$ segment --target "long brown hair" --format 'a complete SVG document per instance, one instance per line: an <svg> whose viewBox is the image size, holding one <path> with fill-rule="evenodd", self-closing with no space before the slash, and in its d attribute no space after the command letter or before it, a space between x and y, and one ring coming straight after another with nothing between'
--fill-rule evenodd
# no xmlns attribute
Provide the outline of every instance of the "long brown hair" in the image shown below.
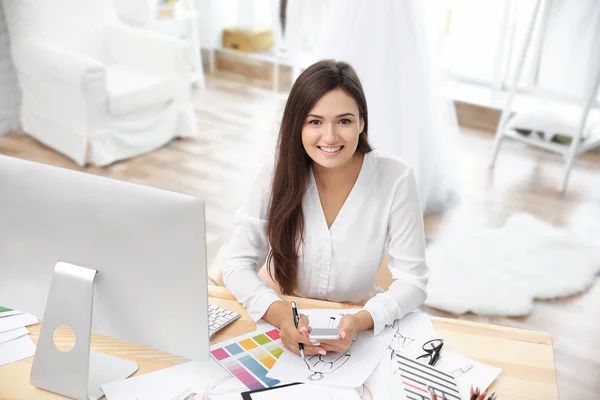
<svg viewBox="0 0 600 400"><path fill-rule="evenodd" d="M322 60L308 67L295 82L288 97L280 126L271 195L268 211L266 230L271 248L267 260L267 267L272 279L279 284L283 294L292 294L296 286L298 271L299 251L304 238L304 219L302 207L302 200L307 187L311 161L303 146L302 139L302 128L310 110L323 95L332 90L342 89L355 100L358 106L359 116L364 122L364 129L360 135L357 150L364 154L371 151L367 136L368 128L368 117L366 100L362 86L355 71L348 63L332 60Z"/></svg>

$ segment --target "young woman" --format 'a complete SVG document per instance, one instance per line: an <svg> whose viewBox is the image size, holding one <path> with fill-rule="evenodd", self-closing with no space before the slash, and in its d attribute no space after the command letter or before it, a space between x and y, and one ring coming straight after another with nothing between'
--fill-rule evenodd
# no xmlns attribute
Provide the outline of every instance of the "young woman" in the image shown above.
<svg viewBox="0 0 600 400"><path fill-rule="evenodd" d="M312 65L303 72L292 87L283 115L275 159L262 169L247 200L238 211L223 274L224 283L246 309L253 320L263 319L280 328L283 344L298 355L301 342L306 355L325 354L329 351L343 351L348 348L355 333L373 328L375 334L424 303L429 272L426 266L422 211L412 170L401 159L372 150L367 139L368 117L365 95L355 71L348 63L325 60ZM281 301L279 294L292 294L303 297L361 304L364 309L353 315L343 317L339 324L340 340L322 342L314 347L308 337L308 321L303 315L296 329L290 306ZM394 280L388 291L374 295L375 278L386 252L390 254L389 268ZM266 263L259 276L258 269Z"/></svg>

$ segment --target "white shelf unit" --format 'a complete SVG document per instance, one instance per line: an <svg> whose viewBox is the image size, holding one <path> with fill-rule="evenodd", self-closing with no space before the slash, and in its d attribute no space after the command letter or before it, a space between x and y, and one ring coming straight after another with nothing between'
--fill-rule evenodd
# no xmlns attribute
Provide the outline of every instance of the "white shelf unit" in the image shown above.
<svg viewBox="0 0 600 400"><path fill-rule="evenodd" d="M179 4L174 8L172 16L159 16L157 11L154 13L155 17L151 20L151 24L156 28L161 30L163 24L185 24L185 30L184 38L188 43L189 55L188 55L192 68L191 83L200 88L205 88L205 82L203 66L201 56L201 49L198 31L198 27L199 15L195 8L194 0L179 0Z"/></svg>
<svg viewBox="0 0 600 400"><path fill-rule="evenodd" d="M517 93L517 87L533 37L536 24L544 25L547 12L552 0L537 0L532 15L526 36L524 46L519 59L516 74L510 86L507 100L502 112L496 133L493 152L490 164L491 169L495 166L502 142L506 139L514 140L561 155L565 161L563 174L558 186L560 193L566 190L571 170L576 157L583 153L600 146L600 124L592 130L596 133L585 136L584 132L588 125L590 114L600 112L597 107L594 108L600 85L600 62L594 81L590 86L588 92L581 97L576 99L569 96L544 91L534 87L525 97L528 97L529 106L524 106L524 102L517 98L522 96ZM570 132L560 132L571 136L570 144L561 144L538 138L533 131L528 137L518 133L510 125L510 121L514 114L523 113L535 108L532 104L537 104L537 108L543 107L549 110L566 110L571 109L573 115L577 115L576 127ZM539 29L541 39L534 50L534 61L539 64L539 49L543 40L543 30Z"/></svg>
<svg viewBox="0 0 600 400"><path fill-rule="evenodd" d="M314 57L309 53L303 53L295 57L291 54L285 51L272 49L260 52L249 53L220 46L211 50L210 73L214 72L214 60L216 52L233 55L254 60L268 62L273 64L274 71L272 79L272 87L275 92L279 91L280 66L286 66L291 67L291 78L292 84L302 71L302 70L312 63Z"/></svg>

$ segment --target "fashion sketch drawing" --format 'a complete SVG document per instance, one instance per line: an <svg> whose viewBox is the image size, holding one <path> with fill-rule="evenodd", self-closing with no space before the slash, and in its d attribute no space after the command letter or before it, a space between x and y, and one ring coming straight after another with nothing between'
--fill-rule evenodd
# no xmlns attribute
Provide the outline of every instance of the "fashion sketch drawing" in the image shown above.
<svg viewBox="0 0 600 400"><path fill-rule="evenodd" d="M356 341L360 334L356 334L352 341L352 343L346 351L342 353L332 353L325 355L314 355L305 360L309 373L308 379L312 381L319 381L323 379L325 375L333 372L337 370L345 364L350 359L352 346ZM330 316L328 323L328 328L334 328L338 326L343 314L339 314L338 316Z"/></svg>
<svg viewBox="0 0 600 400"><path fill-rule="evenodd" d="M344 365L350 358L352 346L358 338L360 334L356 334L352 341L352 343L346 351L342 353L330 353L326 355L314 355L305 360L309 373L308 379L312 381L319 381L323 379L325 375L334 372Z"/></svg>
<svg viewBox="0 0 600 400"><path fill-rule="evenodd" d="M408 336L403 335L400 331L398 326L399 322L398 320L392 324L392 328L396 329L394 336L388 347L390 354L390 359L394 358L395 354L400 353L408 348L414 341L414 339Z"/></svg>

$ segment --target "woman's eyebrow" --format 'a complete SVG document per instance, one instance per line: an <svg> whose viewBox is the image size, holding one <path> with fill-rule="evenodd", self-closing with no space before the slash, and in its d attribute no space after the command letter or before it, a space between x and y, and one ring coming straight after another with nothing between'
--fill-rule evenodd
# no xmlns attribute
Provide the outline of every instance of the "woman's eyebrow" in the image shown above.
<svg viewBox="0 0 600 400"><path fill-rule="evenodd" d="M352 113L344 113L336 116L336 118L340 118L346 116L351 116L355 117L356 116ZM319 115L313 114L308 114L307 118L308 117L320 118L322 119L323 117Z"/></svg>

